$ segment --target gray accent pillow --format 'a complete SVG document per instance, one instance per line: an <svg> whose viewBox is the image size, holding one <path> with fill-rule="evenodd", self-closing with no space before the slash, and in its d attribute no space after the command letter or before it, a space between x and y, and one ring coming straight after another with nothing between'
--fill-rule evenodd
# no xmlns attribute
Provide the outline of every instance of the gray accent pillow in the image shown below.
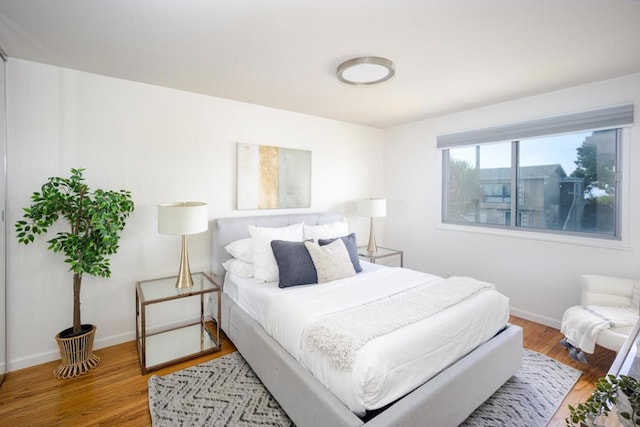
<svg viewBox="0 0 640 427"><path fill-rule="evenodd" d="M270 242L279 271L279 287L284 288L299 285L318 283L317 273L312 259L308 251L303 242L294 242L278 240L274 240Z"/></svg>
<svg viewBox="0 0 640 427"><path fill-rule="evenodd" d="M356 234L351 232L349 235L340 237L339 238L343 240L353 266L356 273L359 273L363 270L360 264L358 254ZM336 240L337 238L331 239L319 239L318 242L320 246L324 246Z"/></svg>

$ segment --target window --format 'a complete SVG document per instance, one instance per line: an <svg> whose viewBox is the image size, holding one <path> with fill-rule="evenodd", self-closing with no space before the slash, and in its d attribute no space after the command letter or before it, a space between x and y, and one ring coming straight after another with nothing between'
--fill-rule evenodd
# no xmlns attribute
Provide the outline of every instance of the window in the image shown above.
<svg viewBox="0 0 640 427"><path fill-rule="evenodd" d="M438 145L443 151L443 223L530 230L619 239L620 235L619 218L620 194L618 190L620 175L619 157L621 141L621 125L587 132L576 128L585 128L589 124L580 123L573 131L550 136L545 131L557 130L548 123L565 123L566 117L550 119L535 135L525 134L536 122L508 126L511 136L523 133L523 138L514 137L493 142L491 137L502 136L505 127L438 137ZM631 119L627 116L624 121L632 121L633 107L627 106L631 111ZM589 114L594 118L594 112L578 114ZM470 144L466 141L478 142Z"/></svg>
<svg viewBox="0 0 640 427"><path fill-rule="evenodd" d="M511 156L509 143L500 143L458 148L449 150L447 201L447 222L458 223L471 223L505 225L505 212L509 211L510 204L511 184L510 162Z"/></svg>

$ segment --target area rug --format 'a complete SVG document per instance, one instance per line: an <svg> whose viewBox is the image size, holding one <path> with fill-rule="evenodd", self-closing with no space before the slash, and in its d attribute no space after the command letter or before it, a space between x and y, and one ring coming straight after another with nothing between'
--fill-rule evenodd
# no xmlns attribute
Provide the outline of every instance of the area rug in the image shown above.
<svg viewBox="0 0 640 427"><path fill-rule="evenodd" d="M295 426L238 352L234 352L214 360L161 377L153 376L148 380L149 404L153 427L194 426L235 426L242 427L265 426ZM580 376L581 372L541 354L525 349L523 353L523 365L514 376L464 422L462 426L484 427L489 426L530 427L545 426Z"/></svg>
<svg viewBox="0 0 640 427"><path fill-rule="evenodd" d="M523 349L523 362L521 368L497 391L475 411L471 415L461 426L470 427L500 427L545 427L566 396L581 376L582 372L544 355L527 349Z"/></svg>

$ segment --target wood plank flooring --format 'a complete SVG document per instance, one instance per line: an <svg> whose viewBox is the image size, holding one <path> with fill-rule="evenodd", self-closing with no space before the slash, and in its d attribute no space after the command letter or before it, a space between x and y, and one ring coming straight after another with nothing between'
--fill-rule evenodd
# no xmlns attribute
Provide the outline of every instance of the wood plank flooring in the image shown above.
<svg viewBox="0 0 640 427"><path fill-rule="evenodd" d="M594 388L593 384L601 377L607 373L616 356L615 352L598 347L593 355L588 355L588 365L574 361L568 357L568 352L559 343L563 336L559 330L511 316L511 322L521 326L524 331L524 347L536 351L582 371L582 375L572 390L567 396L554 416L548 424L549 427L558 427L565 426L565 418L570 414L566 405L570 404L574 405L587 399Z"/></svg>
<svg viewBox="0 0 640 427"><path fill-rule="evenodd" d="M232 343L224 337L222 352L205 356L147 374L141 375L134 341L95 351L101 358L100 365L88 374L72 380L58 380L53 377L53 371L59 362L53 362L9 373L0 389L0 425L16 427L23 426L151 426L147 397L147 380L152 375L163 375L236 351ZM511 322L524 327L524 346L584 371L583 375L549 424L553 427L564 426L564 419L568 412L565 405L586 399L593 388L593 383L606 373L616 354L600 347L590 359L589 365L583 365L568 358L566 350L558 344L562 334L557 330L512 316Z"/></svg>

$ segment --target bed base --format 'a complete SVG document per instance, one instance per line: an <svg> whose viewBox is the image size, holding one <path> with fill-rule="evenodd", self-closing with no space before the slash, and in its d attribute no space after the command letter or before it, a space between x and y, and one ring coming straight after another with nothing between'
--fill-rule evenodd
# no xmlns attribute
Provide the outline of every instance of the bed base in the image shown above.
<svg viewBox="0 0 640 427"><path fill-rule="evenodd" d="M522 351L522 328L512 324L488 342L483 344L415 390L397 401L365 422L353 413L283 348L253 319L232 300L222 293L221 327L275 398L298 427L355 426L385 427L390 426L433 426L438 427L457 426L517 371L521 365ZM241 217L217 219L212 223L212 256L211 273L220 280L225 273L221 263L230 258L223 247L232 241L249 236L248 225L279 227L302 222L312 225L328 223L342 219L341 215L333 213L303 213L293 214Z"/></svg>
<svg viewBox="0 0 640 427"><path fill-rule="evenodd" d="M463 421L519 369L522 355L522 329L516 325L510 325L492 339L483 344L424 384L366 422L353 413L283 348L253 319L231 299L223 294L222 328L267 388L298 427L359 426L381 427L385 426L412 427L417 425L442 427L459 425Z"/></svg>

